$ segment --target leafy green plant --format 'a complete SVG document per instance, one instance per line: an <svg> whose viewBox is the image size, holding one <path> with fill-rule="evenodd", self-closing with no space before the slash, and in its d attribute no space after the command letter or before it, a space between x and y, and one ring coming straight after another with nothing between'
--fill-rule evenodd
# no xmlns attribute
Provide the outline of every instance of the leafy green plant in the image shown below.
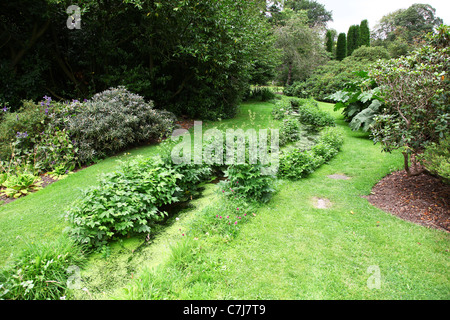
<svg viewBox="0 0 450 320"><path fill-rule="evenodd" d="M71 295L67 285L73 275L68 268L71 266L82 267L85 259L83 248L75 244L64 236L56 241L51 242L29 243L15 261L0 270L0 299L31 300L57 300L64 299L66 295Z"/></svg>
<svg viewBox="0 0 450 320"><path fill-rule="evenodd" d="M329 126L335 126L335 121L333 117L328 113L324 111L319 109L317 102L312 99L301 99L297 100L299 104L297 109L298 117L299 121L303 124L310 126L314 130L319 131L321 128Z"/></svg>
<svg viewBox="0 0 450 320"><path fill-rule="evenodd" d="M252 88L248 97L249 100L268 101L274 99L276 95L275 94L270 88L266 87L254 87L256 88Z"/></svg>
<svg viewBox="0 0 450 320"><path fill-rule="evenodd" d="M82 197L74 203L65 215L71 226L67 230L70 236L80 243L85 244L90 247L100 247L115 237L123 236L133 233L150 233L151 229L150 224L161 221L167 214L159 209L164 205L179 201L174 195L181 190L177 185L182 176L159 158L144 158L140 157L121 164L118 170L105 175L101 178L98 186L85 189Z"/></svg>
<svg viewBox="0 0 450 320"><path fill-rule="evenodd" d="M42 172L46 172L50 171L55 174L60 175L66 174L74 169L77 163L77 156L78 148L75 147L73 142L70 138L68 134L65 129L62 130L48 130L42 133L39 141L36 143L35 148L36 157L35 168Z"/></svg>
<svg viewBox="0 0 450 320"><path fill-rule="evenodd" d="M40 185L43 183L40 180L40 178L30 173L16 173L18 174L9 175L6 179L1 185L6 188L0 192L4 193L7 197L18 198L31 192L41 189Z"/></svg>
<svg viewBox="0 0 450 320"><path fill-rule="evenodd" d="M254 201L267 202L274 191L274 175L267 175L262 164L241 164L239 165L230 165L225 172L225 176L227 179L219 183L219 190L223 194L233 198L237 195L249 201Z"/></svg>
<svg viewBox="0 0 450 320"><path fill-rule="evenodd" d="M298 119L297 118L292 116L289 116L284 119L279 132L279 142L280 146L284 146L288 143L298 141L300 137L301 127L301 126Z"/></svg>
<svg viewBox="0 0 450 320"><path fill-rule="evenodd" d="M448 135L437 143L433 143L426 147L424 153L419 157L420 161L424 164L428 171L432 173L440 176L445 182L450 183L450 136Z"/></svg>
<svg viewBox="0 0 450 320"><path fill-rule="evenodd" d="M387 61L381 61L371 70L371 74L382 90L382 94L385 101L385 106L375 120L371 130L372 137L375 143L381 143L383 151L390 152L397 149L401 149L404 157L404 168L408 175L419 175L423 170L417 166L417 156L431 143L438 143L449 130L450 108L450 89L448 75L450 64L450 29L446 26L441 26L436 34L430 34L427 38L426 44L417 49L407 56ZM411 171L410 163L416 169Z"/></svg>
<svg viewBox="0 0 450 320"><path fill-rule="evenodd" d="M324 163L324 159L311 151L302 151L298 149L293 149L282 153L280 157L280 162L278 174L280 177L290 179L298 179L303 178L315 171L318 167Z"/></svg>
<svg viewBox="0 0 450 320"><path fill-rule="evenodd" d="M371 126L374 122L375 116L380 112L384 102L379 88L373 78L370 77L368 72L364 71L359 72L355 72L358 78L346 84L346 88L331 95L328 98L336 102L334 110L342 109L345 119L350 122L349 126L355 131L361 129L366 132L370 130Z"/></svg>
<svg viewBox="0 0 450 320"><path fill-rule="evenodd" d="M344 140L344 134L342 129L337 127L327 127L322 130L318 139L318 143L322 143L327 144L334 149L340 151L343 144Z"/></svg>

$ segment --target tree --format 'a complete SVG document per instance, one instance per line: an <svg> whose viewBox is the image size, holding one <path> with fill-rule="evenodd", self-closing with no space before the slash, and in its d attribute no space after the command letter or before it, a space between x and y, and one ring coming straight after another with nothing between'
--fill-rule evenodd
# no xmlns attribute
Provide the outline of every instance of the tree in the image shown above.
<svg viewBox="0 0 450 320"><path fill-rule="evenodd" d="M350 56L356 48L357 49L360 45L360 29L359 25L353 25L349 27L349 28L347 36L347 56Z"/></svg>
<svg viewBox="0 0 450 320"><path fill-rule="evenodd" d="M23 99L38 99L45 95L64 100L88 98L97 92L120 85L155 102L155 106L193 117L221 118L234 116L243 92L250 81L270 74L273 63L273 30L261 12L265 5L265 0L170 0L164 1L142 0L88 0L80 2L81 12L81 29L68 30L66 23L68 16L66 9L73 2L68 0L13 0L0 2L0 80L0 100L19 102Z"/></svg>
<svg viewBox="0 0 450 320"><path fill-rule="evenodd" d="M338 37L337 44L336 54L336 58L338 61L342 61L347 55L347 43L346 34L344 33L340 33Z"/></svg>
<svg viewBox="0 0 450 320"><path fill-rule="evenodd" d="M282 63L279 69L279 81L287 85L291 85L293 81L300 80L304 80L309 77L314 69L318 66L326 62L327 58L325 49L322 43L319 33L309 27L307 23L308 19L304 12L297 13L290 9L285 9L286 19L284 25L277 27L275 31L276 39L276 47L282 50Z"/></svg>
<svg viewBox="0 0 450 320"><path fill-rule="evenodd" d="M297 12L304 10L307 12L308 19L308 23L310 27L325 27L328 21L333 21L332 16L332 12L326 10L324 5L319 3L315 0L287 0L285 3L285 7L293 10Z"/></svg>
<svg viewBox="0 0 450 320"><path fill-rule="evenodd" d="M392 41L399 37L404 38L409 44L413 43L415 39L419 38L432 31L444 22L442 19L435 16L436 10L431 5L425 4L414 4L406 9L401 9L383 16L379 24L375 26L373 37L377 39Z"/></svg>
<svg viewBox="0 0 450 320"><path fill-rule="evenodd" d="M427 43L407 56L378 63L370 73L380 87L385 103L385 107L380 115L375 118L375 123L372 129L373 142L381 143L383 151L390 152L396 149L401 149L403 154L405 171L410 175L418 174L423 171L417 165L417 156L423 152L427 145L439 142L449 130L450 108L450 83L448 79L448 73L450 69L450 30L448 26L443 26L438 29L438 34L427 36ZM410 169L410 162L414 169Z"/></svg>
<svg viewBox="0 0 450 320"><path fill-rule="evenodd" d="M370 45L370 30L368 24L368 20L363 20L360 25L360 45L362 46L364 45L369 47Z"/></svg>
<svg viewBox="0 0 450 320"><path fill-rule="evenodd" d="M333 52L335 40L334 41L336 32L335 30L327 30L326 35L326 41L325 43L327 52L331 53L332 54Z"/></svg>

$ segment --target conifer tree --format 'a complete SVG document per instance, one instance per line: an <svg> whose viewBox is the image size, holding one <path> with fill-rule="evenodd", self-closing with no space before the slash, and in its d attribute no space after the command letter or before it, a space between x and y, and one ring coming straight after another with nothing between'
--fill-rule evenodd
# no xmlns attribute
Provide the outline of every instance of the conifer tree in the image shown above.
<svg viewBox="0 0 450 320"><path fill-rule="evenodd" d="M334 35L332 31L330 30L328 30L326 34L326 50L331 53L333 53L334 39Z"/></svg>
<svg viewBox="0 0 450 320"><path fill-rule="evenodd" d="M360 25L360 44L361 46L364 45L369 47L370 45L370 30L368 24L368 20L363 20Z"/></svg>
<svg viewBox="0 0 450 320"><path fill-rule="evenodd" d="M346 34L344 33L340 33L338 37L337 43L336 58L336 59L340 61L344 59L347 55L347 43Z"/></svg>
<svg viewBox="0 0 450 320"><path fill-rule="evenodd" d="M347 56L350 56L353 52L355 50L360 46L360 29L359 25L351 25L348 31L347 38Z"/></svg>

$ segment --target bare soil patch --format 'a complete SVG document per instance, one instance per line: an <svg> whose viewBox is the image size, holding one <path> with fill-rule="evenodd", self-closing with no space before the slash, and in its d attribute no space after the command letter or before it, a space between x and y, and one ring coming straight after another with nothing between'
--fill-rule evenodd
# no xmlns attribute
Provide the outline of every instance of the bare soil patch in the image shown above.
<svg viewBox="0 0 450 320"><path fill-rule="evenodd" d="M404 170L395 172L387 176L377 183L369 196L364 196L371 204L381 209L397 216L401 218L430 228L434 228L450 232L450 185L444 183L440 179L425 173L417 176L408 177Z"/></svg>

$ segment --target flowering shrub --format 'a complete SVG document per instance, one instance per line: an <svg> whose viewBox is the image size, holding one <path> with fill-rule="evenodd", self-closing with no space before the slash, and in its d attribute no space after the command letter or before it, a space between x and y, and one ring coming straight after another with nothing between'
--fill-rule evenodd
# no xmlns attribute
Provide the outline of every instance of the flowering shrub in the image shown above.
<svg viewBox="0 0 450 320"><path fill-rule="evenodd" d="M70 138L68 133L64 130L46 131L41 133L40 139L35 146L36 159L35 168L41 172L56 171L63 174L74 169L77 163L77 154L78 148L74 147L74 143Z"/></svg>
<svg viewBox="0 0 450 320"><path fill-rule="evenodd" d="M142 97L128 91L123 87L117 87L97 94L84 103L73 102L59 113L62 118L56 123L63 123L79 149L79 158L82 163L90 162L95 158L102 158L136 144L147 142L165 137L171 133L174 127L174 117L171 113L154 109L152 101L146 103Z"/></svg>

